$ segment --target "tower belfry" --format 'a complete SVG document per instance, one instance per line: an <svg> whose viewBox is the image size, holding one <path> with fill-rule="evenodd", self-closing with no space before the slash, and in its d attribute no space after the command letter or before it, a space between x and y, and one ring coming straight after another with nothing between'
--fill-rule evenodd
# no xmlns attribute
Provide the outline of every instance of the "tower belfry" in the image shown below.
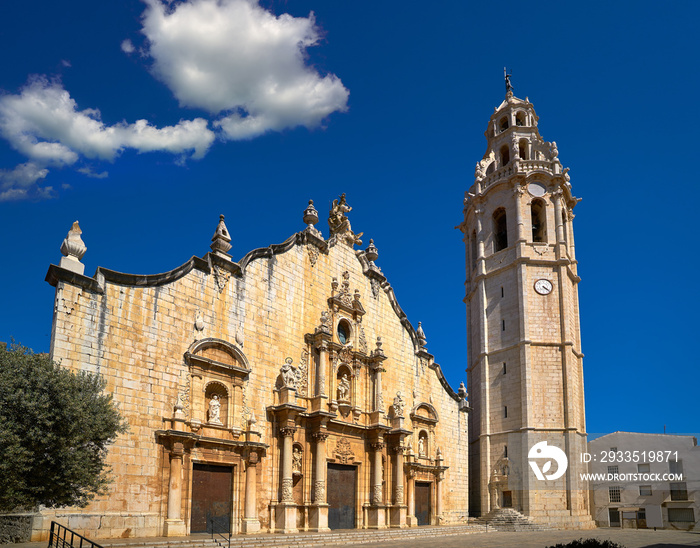
<svg viewBox="0 0 700 548"><path fill-rule="evenodd" d="M470 509L475 516L509 506L531 517L563 526L592 526L587 499L587 485L579 480L580 454L586 447L582 361L579 326L578 278L571 213L579 200L573 196L568 171L560 162L556 143L543 141L537 126L538 118L531 102L514 96L509 74L504 70L506 97L490 117L485 135L487 142L486 153L476 165L474 182L465 196L463 230L466 249L466 297L468 336L468 377L470 397ZM569 460L567 470L557 477L558 464L551 464L552 479L538 480L528 455L533 445L543 441L562 450Z"/></svg>

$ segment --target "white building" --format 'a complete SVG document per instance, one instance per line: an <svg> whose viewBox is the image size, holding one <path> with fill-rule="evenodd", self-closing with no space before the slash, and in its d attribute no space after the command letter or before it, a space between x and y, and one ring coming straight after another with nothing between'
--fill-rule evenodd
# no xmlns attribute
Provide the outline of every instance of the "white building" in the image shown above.
<svg viewBox="0 0 700 548"><path fill-rule="evenodd" d="M700 451L695 437L686 435L676 435L615 432L588 442L589 468L592 475L590 483L592 498L593 516L598 526L646 528L691 529L696 527L700 518Z"/></svg>

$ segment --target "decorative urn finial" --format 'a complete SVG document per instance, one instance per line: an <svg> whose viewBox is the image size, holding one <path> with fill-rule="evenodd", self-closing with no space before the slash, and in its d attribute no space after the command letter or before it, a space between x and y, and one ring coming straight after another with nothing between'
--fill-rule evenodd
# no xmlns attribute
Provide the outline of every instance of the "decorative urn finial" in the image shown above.
<svg viewBox="0 0 700 548"><path fill-rule="evenodd" d="M370 239L369 244L365 252L365 256L372 266L378 258L378 250L374 244L373 239Z"/></svg>
<svg viewBox="0 0 700 548"><path fill-rule="evenodd" d="M80 274L84 274L84 266L80 261L84 255L87 249L81 237L82 231L77 220L73 224L66 237L63 241L60 250L63 255L59 264L60 267Z"/></svg>
<svg viewBox="0 0 700 548"><path fill-rule="evenodd" d="M224 221L224 216L222 213L218 224L210 246L215 255L219 256L226 259L231 259L231 255L227 253L232 247L230 235Z"/></svg>
<svg viewBox="0 0 700 548"><path fill-rule="evenodd" d="M427 340L424 332L422 328L422 322L418 322L418 327L416 333L420 347L425 347L427 343Z"/></svg>
<svg viewBox="0 0 700 548"><path fill-rule="evenodd" d="M309 229L316 230L314 226L319 220L318 212L315 208L313 204L313 200L309 200L308 205L304 212L303 221L306 225L307 224Z"/></svg>

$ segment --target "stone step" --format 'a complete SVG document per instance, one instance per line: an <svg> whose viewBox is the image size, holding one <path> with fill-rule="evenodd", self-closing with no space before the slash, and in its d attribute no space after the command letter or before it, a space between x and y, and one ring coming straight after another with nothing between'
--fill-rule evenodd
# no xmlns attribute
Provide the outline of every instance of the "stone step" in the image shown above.
<svg viewBox="0 0 700 548"><path fill-rule="evenodd" d="M340 546L352 544L414 539L461 535L486 531L486 525L476 523L468 525L378 530L348 530L326 533L301 533L282 535L265 534L252 536L232 536L230 544L231 548L293 548L327 546ZM229 538L217 540L207 537L199 536L177 539L140 539L112 541L102 541L102 545L107 548L229 548Z"/></svg>
<svg viewBox="0 0 700 548"><path fill-rule="evenodd" d="M480 519L498 531L543 531L552 530L553 528L538 522L530 517L522 515L517 511L511 508L502 508L491 512Z"/></svg>

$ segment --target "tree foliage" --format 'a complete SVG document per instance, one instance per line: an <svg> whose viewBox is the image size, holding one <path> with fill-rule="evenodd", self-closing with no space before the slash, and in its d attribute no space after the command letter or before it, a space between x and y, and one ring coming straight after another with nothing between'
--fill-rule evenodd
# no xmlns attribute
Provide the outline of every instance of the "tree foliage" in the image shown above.
<svg viewBox="0 0 700 548"><path fill-rule="evenodd" d="M600 540L595 538L583 539L582 539L572 541L566 544L557 544L548 548L623 548L625 547L610 540Z"/></svg>
<svg viewBox="0 0 700 548"><path fill-rule="evenodd" d="M109 468L105 463L108 445L127 429L110 395L104 394L105 382L101 376L82 372L77 374L59 366L45 354L35 354L29 349L13 343L8 349L6 343L0 343L0 511L9 511L21 508L30 509L40 504L49 507L84 506L97 495L105 494L110 481Z"/></svg>

